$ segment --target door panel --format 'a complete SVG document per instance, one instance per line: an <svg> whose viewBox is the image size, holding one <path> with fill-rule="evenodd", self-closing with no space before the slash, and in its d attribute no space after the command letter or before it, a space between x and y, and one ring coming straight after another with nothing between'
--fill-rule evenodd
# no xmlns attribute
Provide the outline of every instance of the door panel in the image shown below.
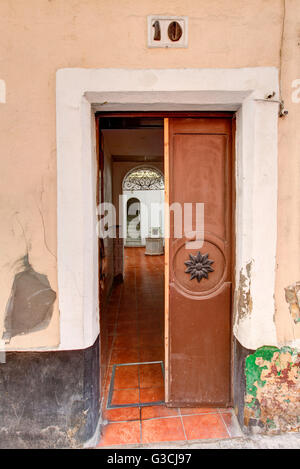
<svg viewBox="0 0 300 469"><path fill-rule="evenodd" d="M109 362L109 340L108 333L109 329L108 325L109 321L108 301L113 280L113 239L109 237L103 238L98 236L98 263L99 295L100 343L100 383L101 395L104 396L104 389L105 379ZM104 148L104 138L98 123L97 124L96 134L97 138L98 176L97 181L97 206L103 202L111 202L111 195L112 185L110 163ZM98 223L104 217L102 215L98 217Z"/></svg>
<svg viewBox="0 0 300 469"><path fill-rule="evenodd" d="M169 203L193 203L193 222L182 238L175 238L174 233L174 225L178 226L178 220L171 211L170 221L170 235L167 264L169 277L168 308L168 373L166 399L168 405L194 405L225 406L230 404L231 332L232 249L232 118L173 118L168 121L169 133ZM204 242L201 248L191 242L196 233L195 203L204 202ZM183 220L182 229L184 234Z"/></svg>

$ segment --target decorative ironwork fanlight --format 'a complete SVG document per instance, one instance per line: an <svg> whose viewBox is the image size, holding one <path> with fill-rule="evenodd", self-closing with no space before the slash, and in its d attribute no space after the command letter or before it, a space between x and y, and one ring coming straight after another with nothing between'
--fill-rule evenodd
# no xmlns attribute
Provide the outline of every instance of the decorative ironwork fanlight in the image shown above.
<svg viewBox="0 0 300 469"><path fill-rule="evenodd" d="M202 278L208 278L208 273L215 270L210 266L215 261L208 259L208 253L203 255L199 252L194 256L189 253L190 260L184 262L187 267L184 273L190 274L190 281L197 277L197 281L200 282Z"/></svg>
<svg viewBox="0 0 300 469"><path fill-rule="evenodd" d="M131 171L125 178L123 182L123 190L137 191L138 190L164 190L164 179L162 174L157 170L153 168L144 168L137 168Z"/></svg>

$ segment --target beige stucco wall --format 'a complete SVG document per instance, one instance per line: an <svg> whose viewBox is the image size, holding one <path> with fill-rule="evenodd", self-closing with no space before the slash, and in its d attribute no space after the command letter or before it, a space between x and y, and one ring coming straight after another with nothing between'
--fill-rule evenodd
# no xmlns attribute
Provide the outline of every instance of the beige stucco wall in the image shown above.
<svg viewBox="0 0 300 469"><path fill-rule="evenodd" d="M282 30L284 14L284 0L213 0L209 2L196 0L177 1L171 0L79 0L0 0L0 13L1 36L0 45L0 79L5 80L7 90L6 103L0 104L0 171L1 177L0 211L1 215L0 240L0 336L6 307L15 273L23 268L18 261L28 250L30 262L36 271L47 275L52 288L57 292L56 249L56 159L55 109L55 74L58 69L68 67L105 68L232 68L266 66L280 67L280 49L282 53L282 93L290 115L279 121L279 208L276 298L276 320L279 340L285 342L300 337L300 325L293 324L284 295L284 287L300 279L300 232L300 196L298 188L300 165L297 132L300 127L300 105L291 102L293 80L300 77L300 1L286 0L285 32L281 49ZM187 15L189 19L189 44L187 49L147 49L147 18L149 14ZM57 346L59 340L59 313L57 302L52 320L46 330L13 338L10 348L47 347Z"/></svg>
<svg viewBox="0 0 300 469"><path fill-rule="evenodd" d="M300 2L296 0L287 0L286 5L286 12L283 44L282 49L282 69L281 73L282 83L282 96L289 113L287 118L279 120L279 155L278 172L279 176L278 205L278 230L276 290L275 294L276 306L276 321L279 341L283 343L300 339L300 322L296 326L289 313L288 306L285 299L284 288L295 282L300 280L300 188L299 184L300 176L300 103L293 102L292 95L296 90L292 86L293 81L300 78Z"/></svg>

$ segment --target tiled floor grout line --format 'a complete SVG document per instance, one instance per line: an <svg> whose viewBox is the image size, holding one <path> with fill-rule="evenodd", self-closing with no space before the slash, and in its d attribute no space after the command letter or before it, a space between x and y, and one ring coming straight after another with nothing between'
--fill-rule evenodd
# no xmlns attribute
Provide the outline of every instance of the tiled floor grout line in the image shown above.
<svg viewBox="0 0 300 469"><path fill-rule="evenodd" d="M230 439L231 437L231 435L229 430L224 419L220 410L218 408L218 412L224 425L229 436Z"/></svg>
<svg viewBox="0 0 300 469"><path fill-rule="evenodd" d="M119 296L118 300L117 315L116 315L114 327L112 337L113 335L113 338L109 355L108 363L110 364L111 363L111 359L114 348L114 346L117 334L116 333L120 311L121 300L123 295L124 285L122 284L121 283ZM113 294L112 292L111 295Z"/></svg>
<svg viewBox="0 0 300 469"><path fill-rule="evenodd" d="M105 383L105 387L108 383L107 382L108 377L109 369L111 365L111 359L113 352L115 349L115 343L117 335L118 319L119 317L121 304L123 295L124 295L124 284L120 284L120 291L118 296L118 300L117 313L115 318L115 322L112 337L113 335L113 338L109 353L109 357L108 361L109 365L108 367L106 380ZM106 409L107 405L108 393L106 397L105 407ZM110 293L113 294L113 292Z"/></svg>
<svg viewBox="0 0 300 469"><path fill-rule="evenodd" d="M125 403L119 406L118 407L118 403L114 404L115 407L109 407L108 410L119 408L124 408L137 407L145 405L145 401L141 401L141 391L161 389L161 384L157 385L153 384L146 386L141 387L141 371L140 366L143 365L147 366L156 365L160 365L160 371L163 372L161 367L162 361L158 361L156 362L147 362L133 363L127 365L130 366L138 366L137 373L138 371L138 384L133 387L129 388L120 388L116 387L114 382L113 393L116 391L117 392L134 390L138 390L138 396L139 394L138 402L135 403L131 402ZM146 406L153 406L162 405L161 401L149 401ZM126 369L126 364L115 364L113 365L116 369L121 368Z"/></svg>
<svg viewBox="0 0 300 469"><path fill-rule="evenodd" d="M104 381L104 389L106 388L107 382L109 375L109 371L111 360L111 358L114 346L115 336L115 331L117 323L118 314L119 314L120 301L122 289L119 295L118 302L117 315L115 321L114 330L112 335L113 337L111 345L108 356L108 364L106 373ZM112 296L112 291L111 294Z"/></svg>
<svg viewBox="0 0 300 469"><path fill-rule="evenodd" d="M218 412L213 412L215 413L202 413L183 415L178 414L176 415L162 416L154 417L143 419L141 419L142 421L149 420L158 420L172 418L177 418L190 417L202 415L218 415ZM109 421L109 423L125 423L133 421L138 421L139 419L133 419L131 420L127 420L113 421ZM224 421L226 429L227 427Z"/></svg>
<svg viewBox="0 0 300 469"><path fill-rule="evenodd" d="M188 441L187 438L184 424L183 419L180 411L180 415L181 423L182 425L185 438L186 441Z"/></svg>
<svg viewBox="0 0 300 469"><path fill-rule="evenodd" d="M140 442L141 444L143 440L141 439L143 438L142 433L142 422L141 418L140 418L139 423L140 429ZM141 413L140 412L140 416L141 417Z"/></svg>
<svg viewBox="0 0 300 469"><path fill-rule="evenodd" d="M139 346L138 349L138 359L139 363L141 361L140 346L140 329L138 323L138 317L137 288L137 284L136 286L137 281L136 262L135 263L135 268L134 270L135 274L134 279L135 277L135 307L136 325L137 333ZM138 364L138 379L139 399L139 404L141 401L140 382L140 368ZM142 431L141 427L141 423L140 426L140 431ZM141 437L142 439L142 434Z"/></svg>
<svg viewBox="0 0 300 469"><path fill-rule="evenodd" d="M139 415L140 431L140 442L142 445L142 436L143 438L142 433L142 409L140 406L139 411Z"/></svg>
<svg viewBox="0 0 300 469"><path fill-rule="evenodd" d="M130 388L114 388L114 391L121 391L137 389L139 388L144 390L144 389L146 390L147 388L147 390L155 388L160 388L163 386L159 385L153 385L151 386L144 387L138 386L137 386Z"/></svg>

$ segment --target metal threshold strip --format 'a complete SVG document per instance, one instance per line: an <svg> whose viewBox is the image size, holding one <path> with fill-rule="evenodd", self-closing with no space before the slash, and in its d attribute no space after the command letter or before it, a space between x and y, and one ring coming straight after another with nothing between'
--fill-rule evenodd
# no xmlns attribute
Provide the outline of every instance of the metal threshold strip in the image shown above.
<svg viewBox="0 0 300 469"><path fill-rule="evenodd" d="M116 370L119 367L130 366L149 365L156 364L160 364L161 366L163 378L164 378L164 366L162 361L155 361L151 362L142 362L132 363L114 364L112 369L112 373L110 385L109 389L107 405L107 409L112 409L132 407L139 407L152 406L163 405L165 401L156 401L139 403L117 404L112 404L112 401L114 389L114 382Z"/></svg>

